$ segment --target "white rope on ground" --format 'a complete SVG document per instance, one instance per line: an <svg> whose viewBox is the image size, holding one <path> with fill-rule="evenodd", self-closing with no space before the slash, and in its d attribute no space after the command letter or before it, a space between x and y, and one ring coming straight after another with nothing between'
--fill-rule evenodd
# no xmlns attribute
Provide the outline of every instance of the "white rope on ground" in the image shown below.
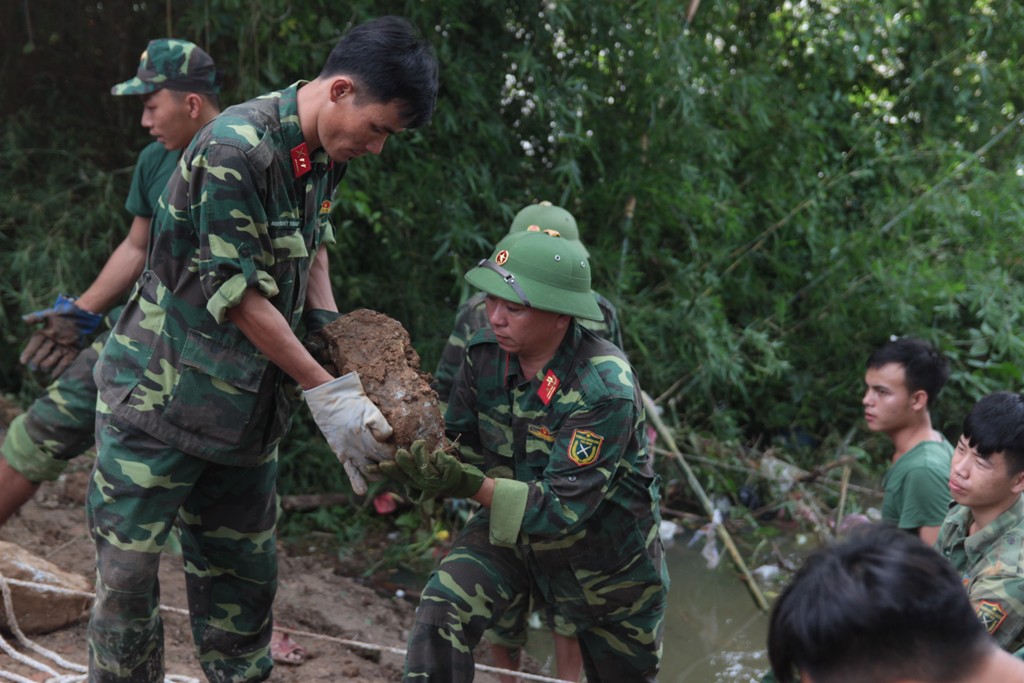
<svg viewBox="0 0 1024 683"><path fill-rule="evenodd" d="M7 625L15 635L21 645L54 662L59 666L76 673L60 673L44 663L33 659L13 649L7 641L0 635L0 648L13 659L30 668L40 671L49 675L45 683L84 683L88 676L87 667L65 660L58 654L40 646L26 637L18 625L10 589L10 584L42 591L89 598L93 599L95 594L51 585L6 578L0 573L0 589L2 593ZM201 683L198 679L189 676L175 675L166 675L164 683ZM0 677L18 683L36 683L31 679L0 669Z"/></svg>
<svg viewBox="0 0 1024 683"><path fill-rule="evenodd" d="M403 649L390 646L373 644L306 631L276 626L274 630L293 635L336 643L352 649L386 652L404 657L407 652ZM13 579L7 579L0 575L0 587L3 591L8 623L16 623L12 607L8 604L9 596L8 584L31 588L47 592L52 592L94 598L93 593L69 589L51 585ZM474 666L477 671L514 676L522 680L544 683L572 683L565 680L495 667L478 663ZM79 683L85 680L86 676L78 675L61 675L47 668L47 673L51 672L57 677L49 679L46 683ZM182 676L169 675L165 677L165 683L201 683L198 679ZM188 610L164 605L160 605L161 611L189 616ZM21 683L35 683L28 679L0 670L0 677L12 676L11 680ZM62 665L77 671L86 671L81 665L70 664ZM0 647L6 651L6 644L0 636Z"/></svg>
<svg viewBox="0 0 1024 683"><path fill-rule="evenodd" d="M41 648L29 641L19 627L13 607L13 602L9 584L4 576L0 573L0 591L2 595L5 610L7 627L12 631L19 642L35 652L46 657L60 659L57 655ZM39 662L18 652L11 647L5 639L0 638L2 649L15 660L29 667L52 676L59 676L58 672L44 663ZM74 671L83 672L87 670L83 667L75 668L74 664L64 668L70 668Z"/></svg>

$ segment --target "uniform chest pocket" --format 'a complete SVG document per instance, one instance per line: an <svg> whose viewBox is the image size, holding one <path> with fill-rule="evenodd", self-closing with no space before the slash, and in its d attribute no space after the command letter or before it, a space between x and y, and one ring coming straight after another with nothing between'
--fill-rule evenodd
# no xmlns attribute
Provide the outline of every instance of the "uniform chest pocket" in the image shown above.
<svg viewBox="0 0 1024 683"><path fill-rule="evenodd" d="M268 228L268 233L274 256L275 262L305 258L309 257L310 251L302 231L301 222L297 219L283 219L273 221Z"/></svg>
<svg viewBox="0 0 1024 683"><path fill-rule="evenodd" d="M222 443L235 444L250 425L257 403L261 379L268 362L263 356L228 346L190 330L180 359L179 374L164 412L164 419L173 424Z"/></svg>
<svg viewBox="0 0 1024 683"><path fill-rule="evenodd" d="M486 451L493 453L503 458L509 458L513 457L514 439L510 416L499 413L496 414L490 412L478 414L478 427L481 445Z"/></svg>

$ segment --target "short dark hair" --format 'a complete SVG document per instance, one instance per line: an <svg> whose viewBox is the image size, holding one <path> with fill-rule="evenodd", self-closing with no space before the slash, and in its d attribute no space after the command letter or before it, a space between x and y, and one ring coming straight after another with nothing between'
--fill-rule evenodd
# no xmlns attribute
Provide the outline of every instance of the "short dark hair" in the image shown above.
<svg viewBox="0 0 1024 683"><path fill-rule="evenodd" d="M994 453L1002 452L1009 474L1013 475L1024 471L1024 395L1003 391L988 395L979 400L964 419L962 433L968 444L987 460Z"/></svg>
<svg viewBox="0 0 1024 683"><path fill-rule="evenodd" d="M206 100L210 106L218 111L220 110L220 104L219 95L211 93L201 93L197 92L176 90L168 88L168 92L170 92L177 102L181 102L190 94L194 94ZM159 91L155 91L143 96L144 101L150 96Z"/></svg>
<svg viewBox="0 0 1024 683"><path fill-rule="evenodd" d="M973 609L959 577L948 561L913 535L886 524L868 524L853 530L845 540L811 554L775 603L769 622L768 653L772 669L780 683L796 683L802 669L818 683L885 683L902 677L937 683L964 681L993 644Z"/></svg>
<svg viewBox="0 0 1024 683"><path fill-rule="evenodd" d="M933 405L949 377L950 371L946 358L925 340L909 337L901 337L888 342L874 351L869 357L866 366L870 370L892 363L899 364L904 368L906 386L911 393L922 390L928 395L929 406Z"/></svg>
<svg viewBox="0 0 1024 683"><path fill-rule="evenodd" d="M401 114L408 128L416 128L427 124L431 119L437 96L438 84L438 64L431 45L420 37L408 21L400 17L385 16L356 26L343 35L331 52L319 76L323 78L344 74L354 77L374 102L383 103L398 101L404 105Z"/></svg>

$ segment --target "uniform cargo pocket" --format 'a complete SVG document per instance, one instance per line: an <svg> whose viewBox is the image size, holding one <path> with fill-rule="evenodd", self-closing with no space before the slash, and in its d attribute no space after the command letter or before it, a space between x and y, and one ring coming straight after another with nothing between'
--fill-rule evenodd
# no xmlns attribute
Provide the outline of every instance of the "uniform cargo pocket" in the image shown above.
<svg viewBox="0 0 1024 683"><path fill-rule="evenodd" d="M577 552L570 548L563 551L567 556L569 566L550 578L555 600L561 614L573 623L594 623L606 620L617 620L643 608L660 592L662 583L659 570L649 554L640 530L634 523L611 543L589 539L588 547Z"/></svg>
<svg viewBox="0 0 1024 683"><path fill-rule="evenodd" d="M199 435L227 444L236 444L249 427L258 402L260 382L268 361L264 356L227 346L190 329L181 357L180 373L164 413L165 420Z"/></svg>

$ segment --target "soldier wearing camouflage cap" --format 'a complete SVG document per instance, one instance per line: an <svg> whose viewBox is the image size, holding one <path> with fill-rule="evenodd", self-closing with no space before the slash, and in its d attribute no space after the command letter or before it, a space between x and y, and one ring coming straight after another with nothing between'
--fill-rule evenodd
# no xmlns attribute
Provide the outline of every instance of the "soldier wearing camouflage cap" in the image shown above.
<svg viewBox="0 0 1024 683"><path fill-rule="evenodd" d="M446 435L458 445L458 457L443 450L431 452L419 441L379 468L423 497L442 495L474 499L485 509L469 521L423 591L408 646L404 680L472 681L474 646L507 610L520 611L533 594L576 626L588 682L654 681L660 665L662 626L667 586L659 535L658 482L647 447L640 386L621 350L577 324L577 319L601 320L601 311L591 291L590 267L580 244L550 231L526 231L506 236L487 259L466 274L467 281L486 292L490 328L478 331L470 340L446 410Z"/></svg>
<svg viewBox="0 0 1024 683"><path fill-rule="evenodd" d="M219 113L215 69L212 58L190 42L171 39L152 40L141 59L137 77L111 88L114 95L139 94L144 104L141 123L157 140L143 149L137 159L125 208L133 217L128 234L110 256L94 282L79 297L59 296L52 307L25 315L26 322L43 324L31 337L20 359L32 369L49 372L55 379L23 414L13 420L0 451L0 526L33 495L43 481L56 480L71 460L94 445L96 388L92 370L109 332L102 332L89 344L89 336L101 327L103 314L120 311L113 306L123 299L144 268L151 221L160 196L184 149L197 131ZM162 96L163 88L174 90Z"/></svg>
<svg viewBox="0 0 1024 683"><path fill-rule="evenodd" d="M353 373L334 379L304 348L295 333L304 319L338 316L327 268L326 246L335 239L330 219L331 198L351 159L367 153L379 154L390 135L429 123L437 96L437 61L430 47L404 19L386 17L353 27L339 40L318 76L227 109L192 140L170 180L154 220L145 269L97 364L97 460L86 503L97 555L97 596L89 626L90 682L138 683L163 680L163 655L157 581L158 558L173 525L181 530L192 627L199 659L210 681L259 682L270 677L271 608L278 580L275 547L277 447L302 396L358 491L366 492L362 471L373 460L394 455L383 442L392 431ZM138 80L155 80L148 67Z"/></svg>
<svg viewBox="0 0 1024 683"><path fill-rule="evenodd" d="M163 89L175 91L214 95L220 93L220 80L212 58L195 44L185 40L165 38L150 41L141 56L136 76L111 88L112 95L145 95Z"/></svg>

